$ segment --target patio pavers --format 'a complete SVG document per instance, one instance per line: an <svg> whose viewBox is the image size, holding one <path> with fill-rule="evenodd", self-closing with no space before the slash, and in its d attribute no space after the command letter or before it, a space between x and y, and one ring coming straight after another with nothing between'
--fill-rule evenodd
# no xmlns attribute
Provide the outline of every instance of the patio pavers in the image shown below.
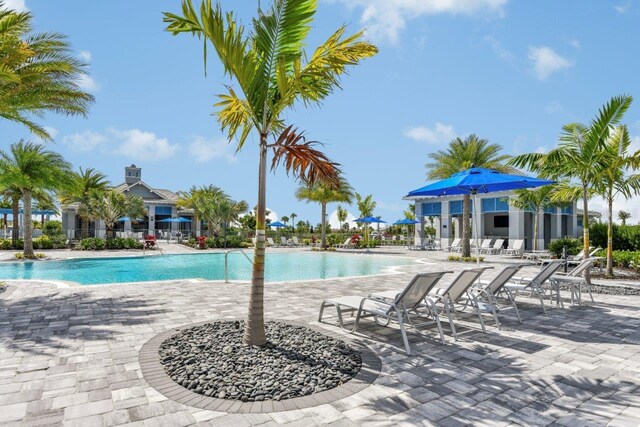
<svg viewBox="0 0 640 427"><path fill-rule="evenodd" d="M487 316L488 335L482 333L476 319L465 317L459 324L459 342L454 342L444 325L448 345L440 345L435 329L426 330L423 337L413 332L408 335L415 355L408 357L404 353L398 329L376 327L373 322L365 322L361 333L351 338L367 344L382 360L382 372L372 385L350 397L313 407L261 414L225 414L219 406L215 411L187 406L168 399L143 380L137 354L144 343L156 335L182 325L209 320L243 317L248 299L249 284L198 283L182 281L172 283L95 286L66 288L44 283L18 283L0 297L0 424L7 425L199 425L358 425L370 422L379 425L508 425L512 424L559 425L640 425L640 297L596 295L596 303L541 313L537 299L518 299L524 324L518 324L515 316L505 309L503 327L499 332ZM317 324L318 305L324 297L361 294L404 286L415 271L469 268L469 264L444 264L435 255L415 254L428 262L400 268L400 274L363 278L339 279L266 285L265 304L267 318L295 320L342 334L335 318L327 317L327 323Z"/></svg>

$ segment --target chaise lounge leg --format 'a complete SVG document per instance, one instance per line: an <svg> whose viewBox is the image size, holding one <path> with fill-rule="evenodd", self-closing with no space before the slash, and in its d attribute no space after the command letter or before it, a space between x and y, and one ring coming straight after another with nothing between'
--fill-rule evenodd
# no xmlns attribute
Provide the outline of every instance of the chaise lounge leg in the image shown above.
<svg viewBox="0 0 640 427"><path fill-rule="evenodd" d="M396 311L399 324L407 355L411 355L411 353L407 335L406 336L406 331L404 325L402 314L400 310Z"/></svg>

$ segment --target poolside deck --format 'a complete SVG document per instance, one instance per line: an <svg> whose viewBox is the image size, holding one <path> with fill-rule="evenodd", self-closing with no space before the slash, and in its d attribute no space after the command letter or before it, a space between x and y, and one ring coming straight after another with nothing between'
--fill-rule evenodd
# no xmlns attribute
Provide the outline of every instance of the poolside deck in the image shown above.
<svg viewBox="0 0 640 427"><path fill-rule="evenodd" d="M541 312L537 300L519 299L523 324L506 310L501 332L488 322L488 334L483 334L473 318L460 323L458 342L440 345L434 331L428 329L423 336L409 334L415 356L405 356L399 335L395 329L374 327L373 322L354 338L368 344L382 359L382 373L372 385L353 396L312 408L265 414L230 414L194 408L169 400L147 384L141 374L137 353L145 342L157 334L182 325L206 320L242 317L248 300L248 284L179 282L66 288L44 283L17 283L0 296L0 425L115 425L131 423L148 426L165 425L359 425L367 422L376 425L639 425L640 417L640 297L596 295L596 304ZM319 302L326 296L361 294L403 286L416 271L469 268L469 264L443 264L443 254L407 253L425 262L401 268L401 274L382 276L266 285L265 304L267 318L297 320L343 334L336 324L317 324Z"/></svg>

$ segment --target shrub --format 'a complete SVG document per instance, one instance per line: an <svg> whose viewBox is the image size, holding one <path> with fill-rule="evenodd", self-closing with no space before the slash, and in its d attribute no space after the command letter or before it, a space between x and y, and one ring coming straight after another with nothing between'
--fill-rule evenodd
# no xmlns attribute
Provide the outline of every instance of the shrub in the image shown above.
<svg viewBox="0 0 640 427"><path fill-rule="evenodd" d="M52 249L54 248L54 244L53 242L48 235L43 235L43 236L39 238L33 239L33 245L34 249Z"/></svg>
<svg viewBox="0 0 640 427"><path fill-rule="evenodd" d="M449 261L456 262L476 263L478 258L474 257L463 257L455 255L449 255L448 258ZM483 262L485 258L484 257L480 257L480 262Z"/></svg>
<svg viewBox="0 0 640 427"><path fill-rule="evenodd" d="M613 224L613 246L614 250L629 251L640 251L640 226L636 225L627 225L625 226ZM590 226L590 244L593 246L598 246L603 248L607 248L607 232L608 228L607 224L601 223L595 223Z"/></svg>
<svg viewBox="0 0 640 427"><path fill-rule="evenodd" d="M614 267L625 268L636 270L640 270L640 251L619 251L613 250L613 261ZM597 252L596 256L602 257L606 257L606 250Z"/></svg>
<svg viewBox="0 0 640 427"><path fill-rule="evenodd" d="M0 250L7 250L12 249L11 239L3 239L1 240L0 241Z"/></svg>
<svg viewBox="0 0 640 427"><path fill-rule="evenodd" d="M81 249L84 250L101 250L105 249L106 245L106 241L100 238L86 238L88 239L83 239L81 242Z"/></svg>
<svg viewBox="0 0 640 427"><path fill-rule="evenodd" d="M45 224L43 231L44 235L50 236L50 237L59 235L63 235L63 231L62 224L60 221L50 221Z"/></svg>
<svg viewBox="0 0 640 427"><path fill-rule="evenodd" d="M555 257L559 258L562 256L563 246L567 245L567 255L575 255L579 253L583 248L582 239L566 238L556 240L550 243L548 249Z"/></svg>

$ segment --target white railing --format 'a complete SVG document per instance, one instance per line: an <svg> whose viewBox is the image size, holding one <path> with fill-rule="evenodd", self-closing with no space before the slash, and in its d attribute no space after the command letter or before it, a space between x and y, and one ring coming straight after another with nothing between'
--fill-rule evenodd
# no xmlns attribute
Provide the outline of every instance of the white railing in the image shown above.
<svg viewBox="0 0 640 427"><path fill-rule="evenodd" d="M225 253L224 266L224 271L225 283L229 283L228 276L228 255L231 253L238 252L243 254L247 260L251 263L253 263L253 262L245 252L241 249L230 249L232 250L227 250Z"/></svg>

